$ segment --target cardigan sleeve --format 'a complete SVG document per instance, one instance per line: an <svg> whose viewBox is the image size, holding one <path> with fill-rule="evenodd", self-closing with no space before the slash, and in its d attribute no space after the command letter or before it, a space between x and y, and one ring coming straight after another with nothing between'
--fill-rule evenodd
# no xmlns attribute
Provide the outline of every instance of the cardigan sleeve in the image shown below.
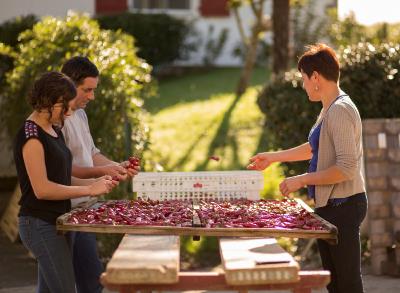
<svg viewBox="0 0 400 293"><path fill-rule="evenodd" d="M328 135L333 143L335 154L335 164L348 180L352 179L356 173L358 164L356 140L356 120L349 109L347 109L347 105L339 103L334 105L333 105L329 112L328 119Z"/></svg>

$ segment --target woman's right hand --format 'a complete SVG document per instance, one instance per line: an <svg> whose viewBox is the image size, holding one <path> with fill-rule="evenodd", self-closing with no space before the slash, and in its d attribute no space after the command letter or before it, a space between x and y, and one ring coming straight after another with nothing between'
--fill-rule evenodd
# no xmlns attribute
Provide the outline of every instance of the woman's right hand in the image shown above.
<svg viewBox="0 0 400 293"><path fill-rule="evenodd" d="M101 177L96 179L96 181L92 183L89 187L90 191L90 196L97 196L108 193L117 185L119 184L114 181L113 181L111 176L107 175Z"/></svg>
<svg viewBox="0 0 400 293"><path fill-rule="evenodd" d="M252 170L256 170L260 171L265 169L269 166L274 162L272 159L272 154L268 152L262 152L264 153L259 153L254 156L251 158L250 159L250 163L247 167L247 169Z"/></svg>

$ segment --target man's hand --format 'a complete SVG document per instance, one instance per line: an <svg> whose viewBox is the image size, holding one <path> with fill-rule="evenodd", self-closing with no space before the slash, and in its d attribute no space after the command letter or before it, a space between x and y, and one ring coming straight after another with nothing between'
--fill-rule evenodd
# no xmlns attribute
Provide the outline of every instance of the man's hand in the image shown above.
<svg viewBox="0 0 400 293"><path fill-rule="evenodd" d="M290 193L294 192L298 190L303 187L304 187L303 175L300 175L292 177L287 178L279 185L280 191L281 192L283 196L288 197Z"/></svg>
<svg viewBox="0 0 400 293"><path fill-rule="evenodd" d="M125 169L127 173L127 177L133 177L137 175L140 170L140 166L138 166L132 167L132 164L128 161L123 161L125 162L121 162L120 165L121 166Z"/></svg>

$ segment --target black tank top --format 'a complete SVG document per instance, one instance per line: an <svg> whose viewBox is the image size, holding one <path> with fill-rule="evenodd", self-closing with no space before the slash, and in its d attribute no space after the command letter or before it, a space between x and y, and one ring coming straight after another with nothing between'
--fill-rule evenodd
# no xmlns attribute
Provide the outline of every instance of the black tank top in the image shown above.
<svg viewBox="0 0 400 293"><path fill-rule="evenodd" d="M54 137L47 133L38 125L34 121L27 120L18 132L14 142L14 156L19 182L21 189L22 196L19 202L21 206L19 216L32 216L43 220L52 224L55 224L57 217L71 210L71 204L70 200L48 200L38 199L35 195L30 180L28 176L23 158L22 151L24 145L30 139L38 139L44 148L45 163L48 180L63 185L71 185L72 155L65 143L61 130L53 126L53 127L59 137Z"/></svg>

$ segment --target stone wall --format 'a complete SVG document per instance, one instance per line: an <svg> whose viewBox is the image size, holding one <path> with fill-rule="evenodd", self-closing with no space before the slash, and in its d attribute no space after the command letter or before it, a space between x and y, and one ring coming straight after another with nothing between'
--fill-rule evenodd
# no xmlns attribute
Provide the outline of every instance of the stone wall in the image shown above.
<svg viewBox="0 0 400 293"><path fill-rule="evenodd" d="M363 129L365 169L368 199L369 201L368 220L371 249L371 260L372 270L374 274L379 274L400 275L400 119L371 119L363 121Z"/></svg>

